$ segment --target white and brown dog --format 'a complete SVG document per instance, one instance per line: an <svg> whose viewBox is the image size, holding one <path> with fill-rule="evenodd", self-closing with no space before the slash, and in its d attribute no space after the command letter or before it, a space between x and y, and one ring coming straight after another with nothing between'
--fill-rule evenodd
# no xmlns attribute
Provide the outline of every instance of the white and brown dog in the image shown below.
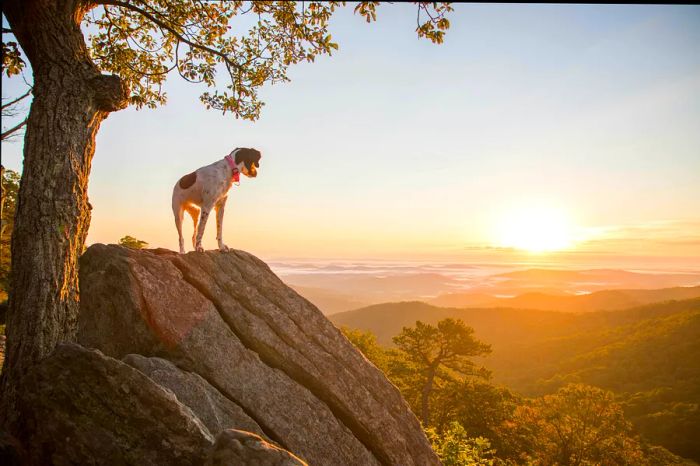
<svg viewBox="0 0 700 466"><path fill-rule="evenodd" d="M229 249L222 241L222 228L224 209L228 192L234 182L238 182L241 173L248 177L256 177L261 155L260 151L250 148L237 148L224 158L210 165L202 167L191 173L182 177L174 187L172 197L172 207L179 238L179 247L181 255L185 253L182 231L182 221L186 210L194 221L193 245L196 251L203 251L202 238L208 217L212 209L216 209L217 234L218 248L223 251Z"/></svg>

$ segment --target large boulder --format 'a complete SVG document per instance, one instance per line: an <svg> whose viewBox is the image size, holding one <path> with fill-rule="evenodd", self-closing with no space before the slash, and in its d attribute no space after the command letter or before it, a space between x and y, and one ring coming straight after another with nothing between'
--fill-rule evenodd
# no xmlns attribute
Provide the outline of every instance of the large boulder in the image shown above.
<svg viewBox="0 0 700 466"><path fill-rule="evenodd" d="M243 465L247 464L258 466L305 466L304 462L294 455L287 451L269 443L262 438L249 432L232 429L228 429L221 432L218 436L214 445L207 458L205 466L220 466Z"/></svg>
<svg viewBox="0 0 700 466"><path fill-rule="evenodd" d="M31 433L26 448L33 464L67 465L71 464L92 465L190 465L203 463L214 439L198 418L171 393L161 387L139 371L96 350L88 350L76 344L62 344L48 357L32 368L23 385L30 389L22 391L21 400L30 418L23 419L24 427Z"/></svg>
<svg viewBox="0 0 700 466"><path fill-rule="evenodd" d="M231 403L226 406L239 408L247 424L234 420L216 426L256 432L250 423L259 426L258 435L314 465L370 465L374 464L419 465L439 464L417 420L395 387L311 304L279 280L262 261L243 251L194 253L179 255L166 250L136 251L117 246L92 245L82 257L80 267L81 307L78 338L83 345L97 348L118 360L132 353L149 358L157 357L168 361L186 374L197 375L197 386L208 386ZM176 397L204 419L203 409L187 389ZM128 361L138 367L132 356Z"/></svg>
<svg viewBox="0 0 700 466"><path fill-rule="evenodd" d="M25 381L20 400L28 417L22 420L27 434L24 450L24 458L9 458L10 464L95 465L220 465L301 466L305 464L291 453L250 432L223 430L215 439L200 419L171 392L140 371L122 362L76 344L66 343L58 346L52 354L31 369ZM128 359L155 374L163 364L159 361L150 361L132 356ZM190 380L185 385L197 379L182 373L176 380ZM223 402L223 414L230 407ZM238 419L239 423L246 424L246 419Z"/></svg>
<svg viewBox="0 0 700 466"><path fill-rule="evenodd" d="M265 441L270 442L258 424L244 412L242 408L224 396L197 374L181 370L169 361L161 358L149 358L139 355L131 354L124 357L123 361L147 375L151 380L174 393L178 400L190 408L194 413L211 432L216 433L234 427L261 436Z"/></svg>

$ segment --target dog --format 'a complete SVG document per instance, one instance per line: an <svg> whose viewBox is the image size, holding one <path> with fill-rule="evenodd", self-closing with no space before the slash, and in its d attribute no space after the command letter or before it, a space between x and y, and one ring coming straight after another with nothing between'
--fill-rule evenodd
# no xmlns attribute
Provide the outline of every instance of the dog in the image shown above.
<svg viewBox="0 0 700 466"><path fill-rule="evenodd" d="M229 250L222 240L222 229L224 210L228 192L234 182L238 183L240 173L250 178L256 178L262 153L252 148L236 148L223 159L195 171L180 178L174 187L172 197L172 207L179 238L179 245L180 255L185 253L182 231L182 223L185 210L191 216L194 224L194 231L192 239L194 249L200 252L204 251L201 243L207 220L212 209L216 209L217 239L219 250L224 251Z"/></svg>

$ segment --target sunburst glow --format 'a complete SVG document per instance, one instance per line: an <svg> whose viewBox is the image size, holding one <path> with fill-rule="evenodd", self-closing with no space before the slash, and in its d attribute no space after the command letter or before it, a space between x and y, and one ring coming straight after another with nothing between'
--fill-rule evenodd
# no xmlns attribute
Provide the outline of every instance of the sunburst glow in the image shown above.
<svg viewBox="0 0 700 466"><path fill-rule="evenodd" d="M566 213L558 209L539 206L532 206L517 209L506 214L499 221L496 230L496 244L500 247L513 248L535 253L559 251L571 248L574 244L573 228L570 220Z"/></svg>

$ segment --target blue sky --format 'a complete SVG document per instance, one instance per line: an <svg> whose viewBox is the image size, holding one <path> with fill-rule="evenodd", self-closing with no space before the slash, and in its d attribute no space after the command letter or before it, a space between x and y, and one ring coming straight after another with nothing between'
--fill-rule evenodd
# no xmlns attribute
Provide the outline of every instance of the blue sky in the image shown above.
<svg viewBox="0 0 700 466"><path fill-rule="evenodd" d="M201 90L172 75L168 83L169 104L156 110L126 110L112 114L103 124L98 137L89 190L94 210L88 242L114 242L127 233L159 246L176 249L177 241L169 204L172 187L179 176L219 159L236 146L256 147L263 152L260 177L244 181L229 196L224 231L227 244L267 257L459 257L466 247L492 246L494 225L511 212L531 206L547 206L565 213L579 237L579 248L626 254L664 254L700 257L700 19L700 6L538 5L456 4L444 44L437 46L415 36L415 7L397 4L379 6L377 23L367 24L348 7L338 12L330 30L341 49L332 56L289 69L290 83L267 87L260 93L267 104L258 123L245 122L204 109L197 98ZM21 168L21 142L3 145L3 164L10 168ZM3 96L9 96L17 83L3 78ZM205 235L207 247L215 247L213 222ZM618 241L633 230L634 248ZM661 249L679 238L684 243Z"/></svg>

